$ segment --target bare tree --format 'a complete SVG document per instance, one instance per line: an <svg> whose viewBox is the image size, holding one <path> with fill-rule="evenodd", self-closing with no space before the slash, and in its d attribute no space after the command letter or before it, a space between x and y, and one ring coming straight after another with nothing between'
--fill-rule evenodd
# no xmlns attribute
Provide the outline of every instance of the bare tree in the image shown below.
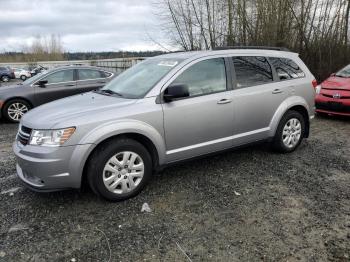
<svg viewBox="0 0 350 262"><path fill-rule="evenodd" d="M283 46L299 53L318 78L322 79L342 66L350 62L349 33L350 0L217 0L157 0L162 10L163 27L169 36L172 43L185 50L209 49L225 45L260 45Z"/></svg>

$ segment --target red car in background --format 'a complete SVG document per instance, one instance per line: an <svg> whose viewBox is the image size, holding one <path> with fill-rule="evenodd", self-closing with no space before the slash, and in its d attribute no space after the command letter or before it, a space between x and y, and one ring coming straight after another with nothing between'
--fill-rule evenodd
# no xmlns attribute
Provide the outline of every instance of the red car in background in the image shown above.
<svg viewBox="0 0 350 262"><path fill-rule="evenodd" d="M350 116L350 64L336 73L331 75L329 78L316 87L316 99L315 97L316 112L329 114L336 115L341 115Z"/></svg>

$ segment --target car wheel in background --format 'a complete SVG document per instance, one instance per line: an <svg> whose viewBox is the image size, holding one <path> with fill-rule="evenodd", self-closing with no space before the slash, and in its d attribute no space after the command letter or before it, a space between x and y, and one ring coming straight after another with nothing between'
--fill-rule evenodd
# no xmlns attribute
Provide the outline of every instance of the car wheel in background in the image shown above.
<svg viewBox="0 0 350 262"><path fill-rule="evenodd" d="M303 117L300 113L296 111L290 110L285 113L280 122L277 129L275 136L273 140L273 146L275 150L281 152L286 153L294 151L300 144L304 136L305 132L305 121Z"/></svg>
<svg viewBox="0 0 350 262"><path fill-rule="evenodd" d="M90 188L97 194L110 201L121 201L135 196L140 193L149 180L152 175L152 160L150 154L144 146L135 140L126 138L121 138L119 139L114 139L102 144L95 150L90 158L86 168L87 174L87 178Z"/></svg>
<svg viewBox="0 0 350 262"><path fill-rule="evenodd" d="M28 78L24 75L21 75L20 78L20 79L24 81Z"/></svg>
<svg viewBox="0 0 350 262"><path fill-rule="evenodd" d="M9 82L10 80L9 76L4 75L4 76L1 77L1 80L4 82Z"/></svg>
<svg viewBox="0 0 350 262"><path fill-rule="evenodd" d="M11 122L18 123L24 114L30 110L31 108L30 104L26 101L21 99L15 99L6 103L3 109L3 114L4 118Z"/></svg>

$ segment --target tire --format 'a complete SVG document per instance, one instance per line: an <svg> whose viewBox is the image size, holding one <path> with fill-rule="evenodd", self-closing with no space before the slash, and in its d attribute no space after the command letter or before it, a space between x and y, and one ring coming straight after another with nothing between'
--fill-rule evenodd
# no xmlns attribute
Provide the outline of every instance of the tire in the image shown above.
<svg viewBox="0 0 350 262"><path fill-rule="evenodd" d="M23 82L24 81L28 78L24 75L21 75L20 78Z"/></svg>
<svg viewBox="0 0 350 262"><path fill-rule="evenodd" d="M303 139L305 134L305 119L300 113L296 111L291 110L286 112L280 121L277 129L272 143L274 150L283 153L287 153L292 152L299 146Z"/></svg>
<svg viewBox="0 0 350 262"><path fill-rule="evenodd" d="M26 101L22 99L13 99L6 103L3 109L3 117L7 120L14 123L18 123L24 114L30 110L31 109L31 105Z"/></svg>
<svg viewBox="0 0 350 262"><path fill-rule="evenodd" d="M1 78L2 81L5 82L9 82L10 81L10 77L6 75L3 75Z"/></svg>
<svg viewBox="0 0 350 262"><path fill-rule="evenodd" d="M94 193L110 201L122 201L134 197L140 193L152 176L152 159L147 149L141 144L133 139L123 138L110 140L102 144L94 151L89 160L87 166L87 180L90 187ZM141 168L143 162L143 171L138 171ZM136 159L133 164L131 163L133 159ZM128 153L132 153L129 157ZM134 170L133 168L137 166Z"/></svg>

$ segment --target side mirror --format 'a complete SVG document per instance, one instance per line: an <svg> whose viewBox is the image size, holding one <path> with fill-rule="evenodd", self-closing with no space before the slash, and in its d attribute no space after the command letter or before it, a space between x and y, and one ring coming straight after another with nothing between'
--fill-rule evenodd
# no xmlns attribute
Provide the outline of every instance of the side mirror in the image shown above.
<svg viewBox="0 0 350 262"><path fill-rule="evenodd" d="M173 84L175 85L170 85L166 90L163 95L165 102L170 102L178 98L188 97L189 95L189 89L187 85L183 84Z"/></svg>
<svg viewBox="0 0 350 262"><path fill-rule="evenodd" d="M42 88L45 88L47 83L49 82L46 80L41 80L37 82L36 85Z"/></svg>
<svg viewBox="0 0 350 262"><path fill-rule="evenodd" d="M336 75L335 73L331 73L330 77L331 75L332 77Z"/></svg>

